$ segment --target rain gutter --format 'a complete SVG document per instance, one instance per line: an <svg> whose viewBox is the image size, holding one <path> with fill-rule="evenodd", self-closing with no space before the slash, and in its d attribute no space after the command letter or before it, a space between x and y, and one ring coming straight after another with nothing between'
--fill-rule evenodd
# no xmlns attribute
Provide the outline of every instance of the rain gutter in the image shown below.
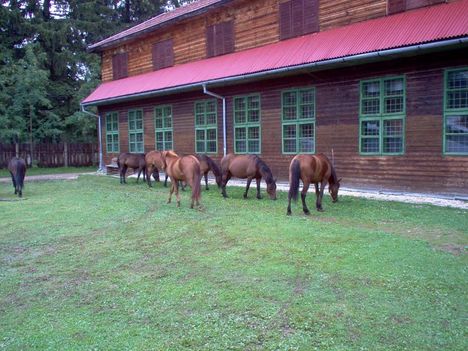
<svg viewBox="0 0 468 351"><path fill-rule="evenodd" d="M381 58L386 59L403 56L410 56L416 54L442 50L454 47L463 47L468 45L468 36L462 38L452 39L392 49L382 50L373 52L309 63L290 66L269 70L217 79L163 89L149 91L107 99L93 101L81 105L103 105L137 99L188 91L198 89L208 84L212 86L221 86L229 84L233 84L250 80L267 78L296 71L329 69L334 67L341 66L367 63L377 61Z"/></svg>
<svg viewBox="0 0 468 351"><path fill-rule="evenodd" d="M223 156L226 156L227 152L227 142L226 133L227 129L226 122L226 98L222 96L207 90L206 84L203 84L203 93L214 97L218 99L222 100L223 110Z"/></svg>
<svg viewBox="0 0 468 351"><path fill-rule="evenodd" d="M101 121L101 116L93 113L86 110L86 105L82 104L80 104L81 108L81 112L92 116L98 118L98 127L99 147L99 165L98 172L104 172L103 154L102 149L102 140Z"/></svg>

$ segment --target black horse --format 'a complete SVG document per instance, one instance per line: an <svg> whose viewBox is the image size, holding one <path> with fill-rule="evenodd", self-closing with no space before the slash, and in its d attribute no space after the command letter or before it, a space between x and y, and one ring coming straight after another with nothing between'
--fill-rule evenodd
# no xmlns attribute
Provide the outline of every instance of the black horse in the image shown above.
<svg viewBox="0 0 468 351"><path fill-rule="evenodd" d="M13 183L15 190L14 194L18 194L19 197L22 197L22 190L24 186L24 180L26 172L26 165L25 160L21 158L13 157L10 161L8 165L8 169L11 175Z"/></svg>

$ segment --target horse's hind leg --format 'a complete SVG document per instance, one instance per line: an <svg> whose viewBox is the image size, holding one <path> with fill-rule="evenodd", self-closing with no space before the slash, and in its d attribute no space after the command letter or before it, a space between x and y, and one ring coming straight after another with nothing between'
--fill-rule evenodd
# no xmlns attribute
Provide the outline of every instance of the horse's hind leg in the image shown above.
<svg viewBox="0 0 468 351"><path fill-rule="evenodd" d="M306 203L306 198L307 192L309 188L310 183L308 182L304 182L303 188L301 192L301 197L303 208L303 210L304 214L309 215L310 213Z"/></svg>
<svg viewBox="0 0 468 351"><path fill-rule="evenodd" d="M167 172L165 176L164 187L167 187L167 181L169 176L167 174Z"/></svg>
<svg viewBox="0 0 468 351"><path fill-rule="evenodd" d="M316 204L317 211L321 212L323 211L322 204L322 200L325 186L326 182L327 181L322 181L320 185L320 191L317 197ZM318 185L317 186L318 188Z"/></svg>
<svg viewBox="0 0 468 351"><path fill-rule="evenodd" d="M171 187L167 203L169 203L167 204L171 203L172 193L173 195L174 189L174 185L175 184L171 183Z"/></svg>
<svg viewBox="0 0 468 351"><path fill-rule="evenodd" d="M248 198L247 197L250 186L252 180L253 179L249 177L248 179L247 177L247 182L245 191L243 195L244 199Z"/></svg>
<svg viewBox="0 0 468 351"><path fill-rule="evenodd" d="M13 173L10 172L13 184L14 189L15 189L14 193L16 196L17 192L17 186L15 178L13 174Z"/></svg>
<svg viewBox="0 0 468 351"><path fill-rule="evenodd" d="M262 199L261 193L260 192L260 188L261 178L256 178L257 192L257 199Z"/></svg>
<svg viewBox="0 0 468 351"><path fill-rule="evenodd" d="M209 190L208 183L208 171L204 173L205 185L206 190Z"/></svg>

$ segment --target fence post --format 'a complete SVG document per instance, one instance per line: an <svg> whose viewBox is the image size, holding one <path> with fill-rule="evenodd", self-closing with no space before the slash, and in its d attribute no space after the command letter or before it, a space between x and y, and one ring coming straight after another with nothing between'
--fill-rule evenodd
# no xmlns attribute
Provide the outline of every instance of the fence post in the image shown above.
<svg viewBox="0 0 468 351"><path fill-rule="evenodd" d="M68 167L69 166L68 157L68 143L66 142L64 142L64 151L63 155L64 161L64 167Z"/></svg>

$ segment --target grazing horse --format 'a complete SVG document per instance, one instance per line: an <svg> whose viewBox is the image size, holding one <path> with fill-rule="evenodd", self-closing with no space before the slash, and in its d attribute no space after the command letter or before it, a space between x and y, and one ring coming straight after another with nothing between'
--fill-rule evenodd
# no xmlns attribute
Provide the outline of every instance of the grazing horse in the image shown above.
<svg viewBox="0 0 468 351"><path fill-rule="evenodd" d="M167 204L171 202L172 195L175 190L177 202L177 207L180 207L180 203L179 186L178 181L186 182L192 189L191 209L194 207L194 203L199 206L199 201L201 196L200 185L201 178L200 163L196 157L192 155L190 155L179 157L174 151L170 150L171 151L163 151L162 153L164 164L163 168L169 176L171 180L171 188Z"/></svg>
<svg viewBox="0 0 468 351"><path fill-rule="evenodd" d="M146 171L146 179L149 187L151 187L151 175L153 175L155 181L160 181L159 170L163 170L164 166L163 156L161 151L154 150L147 153L145 157ZM167 173L166 175L165 186L167 186Z"/></svg>
<svg viewBox="0 0 468 351"><path fill-rule="evenodd" d="M257 199L261 199L260 190L260 183L262 176L267 184L267 192L271 200L276 200L276 181L273 177L270 168L265 163L265 162L256 155L240 155L228 154L221 160L222 178L222 194L225 199L227 197L226 190L226 185L232 176L243 179L247 178L247 183L244 198L247 198L247 196L251 181L255 178L257 186Z"/></svg>
<svg viewBox="0 0 468 351"><path fill-rule="evenodd" d="M126 183L125 175L126 175L127 168L131 168L138 171L137 184L141 174L143 171L143 181L145 181L146 171L145 154L141 153L121 153L117 160L117 164L119 168L120 180L120 184Z"/></svg>
<svg viewBox="0 0 468 351"><path fill-rule="evenodd" d="M299 181L302 180L303 184L301 195L303 210L306 215L310 214L305 201L306 195L310 184L314 182L316 194L316 205L317 211L323 211L322 204L322 200L325 186L328 182L329 187L329 191L334 203L338 201L338 192L340 185L341 178L337 179L335 170L329 159L324 154L313 155L301 154L295 156L290 163L289 172L289 182L290 186L288 196L288 200L287 215L291 215L291 199L297 202L299 185Z"/></svg>
<svg viewBox="0 0 468 351"><path fill-rule="evenodd" d="M22 197L22 191L24 184L24 180L26 172L26 165L25 160L21 158L14 157L9 161L8 168L11 175L13 184L15 190L14 194L18 194L19 197Z"/></svg>

